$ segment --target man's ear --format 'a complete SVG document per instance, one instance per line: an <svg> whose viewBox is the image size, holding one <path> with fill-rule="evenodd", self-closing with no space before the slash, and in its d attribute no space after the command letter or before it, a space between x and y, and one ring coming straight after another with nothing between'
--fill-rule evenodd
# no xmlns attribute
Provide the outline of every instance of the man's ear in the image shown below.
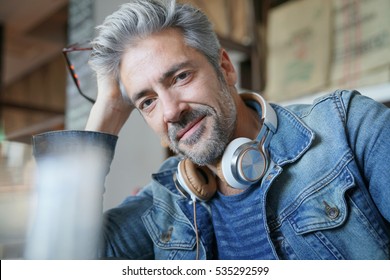
<svg viewBox="0 0 390 280"><path fill-rule="evenodd" d="M225 79L229 86L233 86L236 84L237 80L237 74L235 69L226 50L225 49L221 49L220 60L220 65L223 76L224 74Z"/></svg>

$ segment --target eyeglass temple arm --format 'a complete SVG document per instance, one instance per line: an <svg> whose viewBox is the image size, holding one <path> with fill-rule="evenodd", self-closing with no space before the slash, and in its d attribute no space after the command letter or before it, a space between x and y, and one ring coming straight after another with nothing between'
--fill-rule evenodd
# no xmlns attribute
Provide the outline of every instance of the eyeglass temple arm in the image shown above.
<svg viewBox="0 0 390 280"><path fill-rule="evenodd" d="M67 62L68 69L75 84L81 96L82 96L86 99L93 104L95 103L95 100L85 95L82 91L79 84L79 80L77 79L75 71L73 70L73 66L69 59L67 55L67 53L69 49L64 49L63 52L63 54L65 58L66 64Z"/></svg>

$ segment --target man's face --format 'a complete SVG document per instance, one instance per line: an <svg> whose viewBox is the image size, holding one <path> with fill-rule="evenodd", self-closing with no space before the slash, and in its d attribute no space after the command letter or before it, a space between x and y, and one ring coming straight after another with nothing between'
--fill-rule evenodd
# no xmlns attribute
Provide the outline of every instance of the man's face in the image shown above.
<svg viewBox="0 0 390 280"><path fill-rule="evenodd" d="M201 165L214 163L222 154L234 131L236 122L236 107L229 88L234 86L235 80L226 76L222 66L221 74L217 75L216 71L203 55L197 51L185 45L182 34L173 28L141 40L127 51L122 60L120 71L121 79L130 98L151 128L161 137L163 141L169 143L172 150L189 158L194 162Z"/></svg>

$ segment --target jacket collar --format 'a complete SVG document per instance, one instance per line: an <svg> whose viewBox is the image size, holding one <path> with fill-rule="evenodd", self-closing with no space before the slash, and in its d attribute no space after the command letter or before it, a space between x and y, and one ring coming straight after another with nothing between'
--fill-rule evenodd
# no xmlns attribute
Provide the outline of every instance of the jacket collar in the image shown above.
<svg viewBox="0 0 390 280"><path fill-rule="evenodd" d="M271 104L276 112L278 119L278 127L276 132L273 136L271 140L269 149L271 157L275 164L282 166L286 164L291 163L299 159L310 147L313 142L315 135L313 131L307 127L307 125L301 121L299 117L292 112L285 108L275 104Z"/></svg>

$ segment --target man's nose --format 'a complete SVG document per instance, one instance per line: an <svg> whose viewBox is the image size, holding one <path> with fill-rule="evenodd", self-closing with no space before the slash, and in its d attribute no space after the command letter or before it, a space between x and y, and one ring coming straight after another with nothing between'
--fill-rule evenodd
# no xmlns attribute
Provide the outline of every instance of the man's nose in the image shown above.
<svg viewBox="0 0 390 280"><path fill-rule="evenodd" d="M188 103L187 103L183 101L177 96L172 95L168 95L161 99L160 97L163 107L163 112L164 122L168 123L171 122L175 122L179 121L182 114L184 112L189 109Z"/></svg>

